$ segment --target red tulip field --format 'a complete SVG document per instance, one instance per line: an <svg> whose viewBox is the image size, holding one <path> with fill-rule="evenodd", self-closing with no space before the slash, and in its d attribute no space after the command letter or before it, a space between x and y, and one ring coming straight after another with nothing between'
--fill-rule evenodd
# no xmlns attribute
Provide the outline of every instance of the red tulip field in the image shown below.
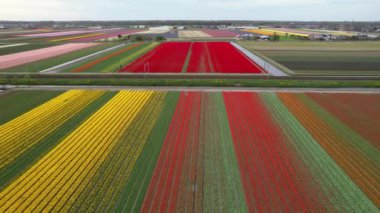
<svg viewBox="0 0 380 213"><path fill-rule="evenodd" d="M160 73L178 73L182 72L195 73L244 73L259 74L263 72L262 68L229 43L227 42L167 42L160 45L151 51L125 67L120 72L137 72Z"/></svg>

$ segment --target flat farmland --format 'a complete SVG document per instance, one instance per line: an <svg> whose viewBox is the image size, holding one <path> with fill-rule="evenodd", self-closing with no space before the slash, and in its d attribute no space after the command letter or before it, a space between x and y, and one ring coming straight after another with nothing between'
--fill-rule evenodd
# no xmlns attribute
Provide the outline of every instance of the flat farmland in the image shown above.
<svg viewBox="0 0 380 213"><path fill-rule="evenodd" d="M0 70L2 70L22 65L41 60L50 58L56 56L60 56L64 54L73 52L79 50L97 45L96 43L72 43L70 44L65 44L33 50L32 50L0 56Z"/></svg>
<svg viewBox="0 0 380 213"><path fill-rule="evenodd" d="M26 72L30 73L39 72L53 67L59 65L72 61L106 49L118 45L113 43L108 43L100 44L88 43L89 44L87 47L65 53L59 54L55 56L51 53L45 56L47 57L36 58L37 54L33 53L27 63L23 63L17 56L13 65L14 66L9 66L0 70L0 72ZM8 58L13 55L14 58L15 54L9 54L7 55L0 56L0 60ZM40 48L40 54L43 54L46 49ZM18 53L18 55L28 53L28 51Z"/></svg>
<svg viewBox="0 0 380 213"><path fill-rule="evenodd" d="M0 94L0 180L0 211L5 212L50 211L111 212L181 212L185 211L200 212L238 211L243 212L298 212L309 211L348 212L377 212L380 206L380 170L379 119L380 97L378 93L310 93L231 91L220 90L213 92L202 91L128 90L119 91L87 90L49 91L39 90L13 90Z"/></svg>
<svg viewBox="0 0 380 213"><path fill-rule="evenodd" d="M134 72L140 73L144 72L149 73L178 73L182 72L193 73L245 73L258 74L263 73L263 69L248 57L233 46L228 42L164 42L151 51L130 64L122 68L120 72Z"/></svg>
<svg viewBox="0 0 380 213"><path fill-rule="evenodd" d="M360 76L367 75L380 75L380 42L277 42L273 43L253 42L238 42L246 48L261 56L269 62L276 65L280 68L284 68L289 70L295 74L304 75L356 75Z"/></svg>
<svg viewBox="0 0 380 213"><path fill-rule="evenodd" d="M94 73L99 72L115 72L120 70L120 68L128 64L142 55L148 52L158 45L158 43L137 43L126 45L121 47L103 54L99 54L98 56L80 63L76 63L71 66L66 67L62 72L80 73L85 72L90 72Z"/></svg>
<svg viewBox="0 0 380 213"><path fill-rule="evenodd" d="M199 30L182 30L178 32L180 38L191 38L204 37L208 38L206 37L210 37L212 36L208 34Z"/></svg>
<svg viewBox="0 0 380 213"><path fill-rule="evenodd" d="M123 68L120 72L156 72L154 73L173 72L171 73L181 72L182 68L191 45L191 43L187 42L166 42L161 44L137 60Z"/></svg>
<svg viewBox="0 0 380 213"><path fill-rule="evenodd" d="M4 44L0 45L0 56L10 54L17 53L25 51L34 50L49 47L58 45L59 44L51 43L6 43L8 44Z"/></svg>

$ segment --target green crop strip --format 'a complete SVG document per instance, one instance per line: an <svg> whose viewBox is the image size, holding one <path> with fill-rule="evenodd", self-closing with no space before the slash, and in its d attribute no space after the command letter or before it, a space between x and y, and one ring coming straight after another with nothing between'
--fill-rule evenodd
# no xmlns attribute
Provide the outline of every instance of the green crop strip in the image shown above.
<svg viewBox="0 0 380 213"><path fill-rule="evenodd" d="M229 127L229 123L222 93L218 92L219 93L211 93L207 94L208 98L205 104L205 120L206 136L204 152L205 153L204 164L204 189L203 206L205 212L223 212L221 211L232 212L236 211L241 212L247 212L247 209L237 161L234 150L233 141Z"/></svg>
<svg viewBox="0 0 380 213"><path fill-rule="evenodd" d="M349 212L372 211L376 211L376 207L350 178L319 144L278 98L275 93L265 93L260 96L265 104L272 113L276 121L280 124L292 145L308 167L318 183L322 185L322 189L327 197L329 198L329 205L331 205L338 211Z"/></svg>
<svg viewBox="0 0 380 213"><path fill-rule="evenodd" d="M149 135L151 127L155 125L157 119L162 107L157 106L160 101L162 105L165 99L165 93L154 93L139 111L139 112L111 152L104 161L99 169L91 179L91 181L85 188L72 206L72 211L95 211L98 209L103 209L112 208L121 195L124 186L128 180L135 163L141 152Z"/></svg>
<svg viewBox="0 0 380 213"><path fill-rule="evenodd" d="M0 125L4 124L9 121L30 110L51 99L57 96L63 92L59 91L11 91L11 92L4 94L0 96Z"/></svg>
<svg viewBox="0 0 380 213"><path fill-rule="evenodd" d="M9 183L20 175L28 169L34 164L42 157L52 149L69 134L73 131L84 121L100 108L112 98L115 94L115 92L107 92L95 100L91 103L85 108L74 116L53 132L47 136L41 141L22 154L10 164L0 170L0 189L5 188Z"/></svg>
<svg viewBox="0 0 380 213"><path fill-rule="evenodd" d="M192 52L192 48L194 44L193 42L192 42L188 51L184 64L181 71L182 73L186 73L187 71L188 66L191 58Z"/></svg>
<svg viewBox="0 0 380 213"><path fill-rule="evenodd" d="M169 92L166 97L165 104L153 129L144 147L126 184L125 184L121 195L116 203L116 207L114 210L117 212L139 212L143 203L144 199L160 153L164 141L176 107L179 96L179 92Z"/></svg>

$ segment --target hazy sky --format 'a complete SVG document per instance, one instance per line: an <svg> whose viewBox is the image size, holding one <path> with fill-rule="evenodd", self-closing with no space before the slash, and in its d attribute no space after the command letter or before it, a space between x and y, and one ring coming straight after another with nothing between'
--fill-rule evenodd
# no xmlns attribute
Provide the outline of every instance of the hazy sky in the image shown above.
<svg viewBox="0 0 380 213"><path fill-rule="evenodd" d="M334 20L343 21L359 20L366 21L380 21L380 0L178 0L180 1L172 0L0 0L0 20L149 20L153 19L166 20L180 19L203 20L301 20L330 21Z"/></svg>

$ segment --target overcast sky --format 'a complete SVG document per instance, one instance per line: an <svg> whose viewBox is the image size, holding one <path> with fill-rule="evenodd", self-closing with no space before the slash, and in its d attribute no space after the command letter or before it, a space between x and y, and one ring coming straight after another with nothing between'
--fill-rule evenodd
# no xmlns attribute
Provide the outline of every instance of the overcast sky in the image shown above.
<svg viewBox="0 0 380 213"><path fill-rule="evenodd" d="M380 21L380 0L0 0L0 20L158 20L174 20L178 19L205 20L271 20L320 21Z"/></svg>

